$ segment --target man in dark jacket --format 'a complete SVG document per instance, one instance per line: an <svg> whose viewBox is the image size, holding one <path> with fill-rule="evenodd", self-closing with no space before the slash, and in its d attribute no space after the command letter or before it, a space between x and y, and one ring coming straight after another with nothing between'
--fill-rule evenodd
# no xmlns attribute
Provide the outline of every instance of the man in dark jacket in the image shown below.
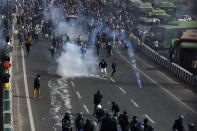
<svg viewBox="0 0 197 131"><path fill-rule="evenodd" d="M148 124L148 119L146 117L144 120L144 125L143 123L144 129L144 131L153 131L154 130L152 126Z"/></svg>
<svg viewBox="0 0 197 131"><path fill-rule="evenodd" d="M101 77L105 77L107 74L106 67L107 69L107 64L105 60L103 58L102 60L99 64L99 66L101 70Z"/></svg>
<svg viewBox="0 0 197 131"><path fill-rule="evenodd" d="M112 63L112 71L113 69L111 76L113 76L115 74L117 65L117 59L115 57Z"/></svg>
<svg viewBox="0 0 197 131"><path fill-rule="evenodd" d="M102 120L102 122L100 131L110 131L111 129L110 128L112 123L112 119L111 119L109 114L107 112L105 116Z"/></svg>
<svg viewBox="0 0 197 131"><path fill-rule="evenodd" d="M103 97L101 93L100 94L100 90L98 90L96 94L94 96L94 111L93 115L96 115L97 104L98 106L100 104Z"/></svg>
<svg viewBox="0 0 197 131"><path fill-rule="evenodd" d="M175 120L175 122L173 126L173 130L181 131L185 131L184 123L183 122L184 117L185 116L181 115L180 114L179 119Z"/></svg>
<svg viewBox="0 0 197 131"><path fill-rule="evenodd" d="M62 131L72 131L71 123L70 118L70 114L68 113L67 112L62 120Z"/></svg>
<svg viewBox="0 0 197 131"><path fill-rule="evenodd" d="M98 120L98 122L101 122L103 117L105 116L105 113L100 104L97 106L96 115L96 116Z"/></svg>
<svg viewBox="0 0 197 131"><path fill-rule="evenodd" d="M85 125L84 126L84 130L82 131L94 131L94 127L92 123L92 121L89 117L86 121Z"/></svg>
<svg viewBox="0 0 197 131"><path fill-rule="evenodd" d="M83 113L81 112L79 112L77 118L75 120L75 125L76 131L83 131L84 129L84 124L85 126L84 122Z"/></svg>
<svg viewBox="0 0 197 131"><path fill-rule="evenodd" d="M38 98L40 98L40 75L36 75L38 76L34 79L34 85L33 98L35 98L36 91L38 91Z"/></svg>
<svg viewBox="0 0 197 131"><path fill-rule="evenodd" d="M111 108L113 113L115 114L113 115L118 115L118 114L120 110L119 106L113 101L112 104L112 108Z"/></svg>
<svg viewBox="0 0 197 131"><path fill-rule="evenodd" d="M122 131L128 131L129 130L128 127L129 124L127 112L125 111L124 110L123 114L122 114L118 117L119 123L121 127Z"/></svg>

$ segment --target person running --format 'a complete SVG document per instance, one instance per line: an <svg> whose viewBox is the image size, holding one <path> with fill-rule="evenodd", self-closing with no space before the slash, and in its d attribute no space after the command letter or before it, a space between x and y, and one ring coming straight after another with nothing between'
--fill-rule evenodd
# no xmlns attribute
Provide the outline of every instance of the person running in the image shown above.
<svg viewBox="0 0 197 131"><path fill-rule="evenodd" d="M40 75L36 75L38 76L34 79L34 86L33 97L31 98L35 98L36 91L38 91L38 98L40 98Z"/></svg>
<svg viewBox="0 0 197 131"><path fill-rule="evenodd" d="M107 68L107 64L105 60L103 58L102 60L99 64L99 66L101 70L101 77L106 77L107 73L106 68Z"/></svg>
<svg viewBox="0 0 197 131"><path fill-rule="evenodd" d="M70 117L70 113L67 112L62 120L62 131L72 131L71 122Z"/></svg>
<svg viewBox="0 0 197 131"><path fill-rule="evenodd" d="M103 97L101 93L100 94L100 90L99 89L95 95L94 93L94 111L93 115L95 116L96 114L96 110L98 105L101 104L102 99Z"/></svg>
<svg viewBox="0 0 197 131"><path fill-rule="evenodd" d="M113 62L112 63L112 71L111 76L113 76L116 72L117 62L117 58L114 58Z"/></svg>

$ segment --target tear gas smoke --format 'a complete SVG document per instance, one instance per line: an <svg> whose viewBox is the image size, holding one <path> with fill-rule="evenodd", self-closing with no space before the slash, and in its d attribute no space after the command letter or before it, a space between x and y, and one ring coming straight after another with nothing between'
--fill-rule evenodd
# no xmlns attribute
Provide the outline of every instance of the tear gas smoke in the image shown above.
<svg viewBox="0 0 197 131"><path fill-rule="evenodd" d="M98 60L96 56L94 56L93 50L89 49L87 51L84 56L81 52L81 48L75 44L71 43L66 43L64 47L63 46L63 51L60 56L59 56L57 60L58 64L57 73L62 76L67 77L80 77L84 76L86 77L94 75L98 73L98 69L96 65Z"/></svg>
<svg viewBox="0 0 197 131"><path fill-rule="evenodd" d="M142 88L141 80L140 75L140 74L137 70L137 66L135 57L134 56L134 50L131 42L129 41L131 40L127 40L127 45L129 48L128 49L128 53L130 57L132 64L133 69L136 77L137 81L139 87Z"/></svg>

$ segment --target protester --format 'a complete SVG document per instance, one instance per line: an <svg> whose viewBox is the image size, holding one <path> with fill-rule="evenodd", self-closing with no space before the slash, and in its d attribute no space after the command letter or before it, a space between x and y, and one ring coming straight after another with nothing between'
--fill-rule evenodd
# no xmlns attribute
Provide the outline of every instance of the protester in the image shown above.
<svg viewBox="0 0 197 131"><path fill-rule="evenodd" d="M87 118L89 119L86 119L86 122L84 126L84 130L82 131L94 131L94 126L93 126L91 118Z"/></svg>
<svg viewBox="0 0 197 131"><path fill-rule="evenodd" d="M119 106L117 106L119 105L115 103L115 100L114 102L113 100L111 109L115 116L118 116L118 114L120 110Z"/></svg>
<svg viewBox="0 0 197 131"><path fill-rule="evenodd" d="M114 58L113 62L112 63L112 71L111 76L113 76L116 72L117 62L117 58Z"/></svg>
<svg viewBox="0 0 197 131"><path fill-rule="evenodd" d="M106 67L107 69L107 64L105 60L103 58L102 60L99 64L99 66L101 70L101 77L106 77L107 73Z"/></svg>
<svg viewBox="0 0 197 131"><path fill-rule="evenodd" d="M175 130L179 131L185 131L184 122L183 123L184 118L183 114L182 116L181 114L177 120L176 119L173 126L173 130L177 129Z"/></svg>
<svg viewBox="0 0 197 131"><path fill-rule="evenodd" d="M62 120L62 131L72 131L71 123L70 118L70 113L66 112L68 113L65 113L65 115L63 119Z"/></svg>
<svg viewBox="0 0 197 131"><path fill-rule="evenodd" d="M38 93L38 98L40 98L40 75L37 75L35 79L34 80L34 86L33 97L31 98L35 98L35 95L37 91Z"/></svg>
<svg viewBox="0 0 197 131"><path fill-rule="evenodd" d="M105 116L105 113L100 104L98 106L97 104L96 115L96 116L98 120L98 122L101 122L103 117Z"/></svg>
<svg viewBox="0 0 197 131"><path fill-rule="evenodd" d="M126 109L123 113L124 114L120 114L119 118L118 116L119 123L121 127L122 131L129 131L129 126L128 128L129 122L127 113Z"/></svg>
<svg viewBox="0 0 197 131"><path fill-rule="evenodd" d="M76 131L83 131L84 129L84 125L85 125L84 121L83 114L82 112L79 112L77 118L75 120L75 125Z"/></svg>
<svg viewBox="0 0 197 131"><path fill-rule="evenodd" d="M93 115L96 116L96 110L98 105L101 104L103 96L102 95L100 92L100 90L98 90L96 94L94 96L94 111Z"/></svg>

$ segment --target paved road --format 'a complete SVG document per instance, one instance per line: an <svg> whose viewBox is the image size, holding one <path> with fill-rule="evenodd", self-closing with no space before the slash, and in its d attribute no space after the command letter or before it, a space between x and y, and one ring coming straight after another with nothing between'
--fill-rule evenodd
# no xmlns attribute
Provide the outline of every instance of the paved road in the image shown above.
<svg viewBox="0 0 197 131"><path fill-rule="evenodd" d="M155 127L156 131L169 131L175 119L176 119L180 113L185 115L185 122L186 124L192 121L197 124L197 93L173 76L150 61L139 53L136 53L137 66L141 76L142 88L139 87L136 81L136 77L129 59L125 51L121 51L118 53L114 53L114 56L110 58L102 57L107 59L109 65L110 65L113 57L118 57L118 68L117 73L113 78L102 79L97 76L92 77L64 78L57 75L56 72L57 63L51 59L49 50L50 46L49 42L42 40L40 40L37 45L33 46L29 56L27 57L25 50L17 45L17 42L15 42L13 54L13 79L13 101L14 129L17 131L28 131L26 130L38 131L49 130L47 131L60 130L61 123L61 119L66 111L72 112L72 123L78 111L82 111L86 117L91 117L93 113L93 94L99 89L102 93L104 97L102 104L105 110L111 113L111 102L116 101L121 108L121 112L126 109L129 113L130 119L135 115L137 115L141 121L145 117L149 118L151 124ZM41 74L41 98L31 99L33 88L33 79L37 74ZM98 125L94 118L94 124ZM109 73L111 70L109 66Z"/></svg>

